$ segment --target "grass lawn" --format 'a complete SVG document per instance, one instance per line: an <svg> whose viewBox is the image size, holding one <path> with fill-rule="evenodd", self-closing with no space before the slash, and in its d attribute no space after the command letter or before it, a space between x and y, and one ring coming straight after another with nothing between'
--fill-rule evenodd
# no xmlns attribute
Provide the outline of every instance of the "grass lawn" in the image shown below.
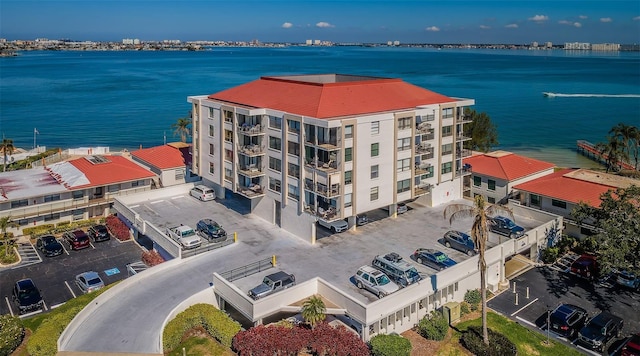
<svg viewBox="0 0 640 356"><path fill-rule="evenodd" d="M236 355L235 353L215 340L207 337L194 337L196 336L187 338L174 350L167 355L170 356L183 356L183 347L186 355L193 356L232 356Z"/></svg>

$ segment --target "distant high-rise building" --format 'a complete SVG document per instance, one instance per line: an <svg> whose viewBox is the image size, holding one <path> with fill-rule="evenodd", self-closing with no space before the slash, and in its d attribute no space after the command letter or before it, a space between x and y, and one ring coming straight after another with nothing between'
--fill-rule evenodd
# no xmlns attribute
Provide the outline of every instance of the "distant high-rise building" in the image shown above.
<svg viewBox="0 0 640 356"><path fill-rule="evenodd" d="M400 41L397 40L393 42L394 46L399 46L400 45Z"/></svg>
<svg viewBox="0 0 640 356"><path fill-rule="evenodd" d="M620 49L620 44L610 43L603 43L601 44L592 44L591 49L591 50L596 51L619 51Z"/></svg>
<svg viewBox="0 0 640 356"><path fill-rule="evenodd" d="M313 44L313 40L309 39L306 40L306 45L311 45Z"/></svg>
<svg viewBox="0 0 640 356"><path fill-rule="evenodd" d="M537 43L539 42L535 41L531 43L531 47L536 48L537 48L539 44Z"/></svg>
<svg viewBox="0 0 640 356"><path fill-rule="evenodd" d="M566 50L590 50L591 48L591 44L589 43L584 43L574 42L572 43L565 43L564 48Z"/></svg>
<svg viewBox="0 0 640 356"><path fill-rule="evenodd" d="M545 45L546 48L552 48L553 46L552 42L546 42Z"/></svg>

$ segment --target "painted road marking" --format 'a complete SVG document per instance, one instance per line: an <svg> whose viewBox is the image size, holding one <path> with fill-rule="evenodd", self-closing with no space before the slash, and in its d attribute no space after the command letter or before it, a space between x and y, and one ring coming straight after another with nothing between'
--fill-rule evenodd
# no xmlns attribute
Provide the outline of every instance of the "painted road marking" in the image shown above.
<svg viewBox="0 0 640 356"><path fill-rule="evenodd" d="M153 201L148 204L153 204L151 205L155 204L160 203L165 201L163 200L156 200L158 201Z"/></svg>
<svg viewBox="0 0 640 356"><path fill-rule="evenodd" d="M67 249L66 248L64 243L61 243L62 241L61 242L59 238L58 241L59 242L60 242L62 246L64 251L68 256L69 254L69 253Z"/></svg>
<svg viewBox="0 0 640 356"><path fill-rule="evenodd" d="M90 240L90 245L94 250L95 248L95 247L91 242Z"/></svg>
<svg viewBox="0 0 640 356"><path fill-rule="evenodd" d="M115 274L119 274L120 272L118 268L110 268L112 269L105 270L104 273L108 276L114 275Z"/></svg>
<svg viewBox="0 0 640 356"><path fill-rule="evenodd" d="M137 205L134 205L128 207L131 209L132 209L136 208L140 206L138 203Z"/></svg>
<svg viewBox="0 0 640 356"><path fill-rule="evenodd" d="M52 310L57 308L67 303L65 302L60 303L55 305L53 305L49 308Z"/></svg>
<svg viewBox="0 0 640 356"><path fill-rule="evenodd" d="M175 199L180 199L184 197L185 196L176 196L171 198L172 200Z"/></svg>
<svg viewBox="0 0 640 356"><path fill-rule="evenodd" d="M5 296L5 300L9 309L10 313L12 317L15 316L11 307L11 304L7 296Z"/></svg>
<svg viewBox="0 0 640 356"><path fill-rule="evenodd" d="M64 281L65 284L73 296L73 298L76 298L76 295L70 286L67 281Z"/></svg>
<svg viewBox="0 0 640 356"><path fill-rule="evenodd" d="M535 324L525 319L518 316L516 316L516 319L533 327L538 327Z"/></svg>
<svg viewBox="0 0 640 356"><path fill-rule="evenodd" d="M537 298L536 298L530 302L510 315L512 317L529 306L534 303L539 299Z"/></svg>

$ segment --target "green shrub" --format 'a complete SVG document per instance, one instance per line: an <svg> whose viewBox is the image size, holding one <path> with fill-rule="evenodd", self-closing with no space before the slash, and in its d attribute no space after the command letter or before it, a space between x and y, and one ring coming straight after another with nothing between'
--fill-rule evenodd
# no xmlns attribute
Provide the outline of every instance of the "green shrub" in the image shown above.
<svg viewBox="0 0 640 356"><path fill-rule="evenodd" d="M469 313L470 313L470 308L469 303L465 302L463 302L460 304L461 312L461 316L463 316Z"/></svg>
<svg viewBox="0 0 640 356"><path fill-rule="evenodd" d="M5 315L0 315L0 355L9 355L21 344L24 337L24 328L22 322L18 317L13 317L7 314Z"/></svg>
<svg viewBox="0 0 640 356"><path fill-rule="evenodd" d="M513 343L503 335L488 328L489 345L484 344L482 334L482 327L478 326L470 326L462 335L460 341L465 348L475 355L480 356L508 356L517 354L517 350L515 344Z"/></svg>
<svg viewBox="0 0 640 356"><path fill-rule="evenodd" d="M559 248L557 247L550 247L545 249L544 248L541 252L541 256L540 257L542 261L546 264L550 264L555 262L558 258L559 254Z"/></svg>
<svg viewBox="0 0 640 356"><path fill-rule="evenodd" d="M429 317L425 316L418 324L418 331L420 335L427 339L439 341L444 339L448 331L449 326L447 321L441 311L432 311Z"/></svg>
<svg viewBox="0 0 640 356"><path fill-rule="evenodd" d="M32 237L36 237L41 235L50 233L55 227L55 225L53 224L45 224L41 225L27 228L24 228L22 231L23 235L29 235Z"/></svg>
<svg viewBox="0 0 640 356"><path fill-rule="evenodd" d="M379 334L370 339L371 353L374 356L410 356L412 347L411 342L407 339L398 335L389 335Z"/></svg>
<svg viewBox="0 0 640 356"><path fill-rule="evenodd" d="M592 253L598 249L598 244L595 237L594 236L590 236L580 241L575 249L578 254L588 253Z"/></svg>
<svg viewBox="0 0 640 356"><path fill-rule="evenodd" d="M61 222L60 222L56 224L56 228L67 227L71 224L71 221L63 221Z"/></svg>
<svg viewBox="0 0 640 356"><path fill-rule="evenodd" d="M233 338L241 329L240 324L233 320L224 312L209 304L195 304L179 314L173 319L167 323L163 332L163 347L166 352L170 351L176 348L179 344L185 332L197 326L201 326L215 339L225 346L231 347Z"/></svg>
<svg viewBox="0 0 640 356"><path fill-rule="evenodd" d="M468 303L471 311L475 311L479 309L479 304L481 301L481 294L480 290L476 289L474 290L469 290L465 293L464 300L464 301Z"/></svg>
<svg viewBox="0 0 640 356"><path fill-rule="evenodd" d="M30 337L27 344L27 350L30 356L48 356L57 354L57 341L61 334L77 313L78 313L84 308L81 306L77 306L62 313L58 314L46 319L42 323Z"/></svg>

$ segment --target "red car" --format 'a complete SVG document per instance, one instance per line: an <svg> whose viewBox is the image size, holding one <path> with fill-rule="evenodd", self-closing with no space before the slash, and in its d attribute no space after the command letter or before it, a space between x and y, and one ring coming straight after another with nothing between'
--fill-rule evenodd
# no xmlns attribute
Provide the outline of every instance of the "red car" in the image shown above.
<svg viewBox="0 0 640 356"><path fill-rule="evenodd" d="M633 335L624 345L621 352L621 356L640 356L640 333L636 333L638 334Z"/></svg>
<svg viewBox="0 0 640 356"><path fill-rule="evenodd" d="M574 261L571 266L570 271L574 274L578 276L586 279L591 280L596 278L598 274L598 266L597 261L595 256L591 255L584 254Z"/></svg>
<svg viewBox="0 0 640 356"><path fill-rule="evenodd" d="M82 229L78 229L70 232L66 232L63 236L65 241L70 245L72 250L77 250L89 247L90 243L89 237Z"/></svg>

